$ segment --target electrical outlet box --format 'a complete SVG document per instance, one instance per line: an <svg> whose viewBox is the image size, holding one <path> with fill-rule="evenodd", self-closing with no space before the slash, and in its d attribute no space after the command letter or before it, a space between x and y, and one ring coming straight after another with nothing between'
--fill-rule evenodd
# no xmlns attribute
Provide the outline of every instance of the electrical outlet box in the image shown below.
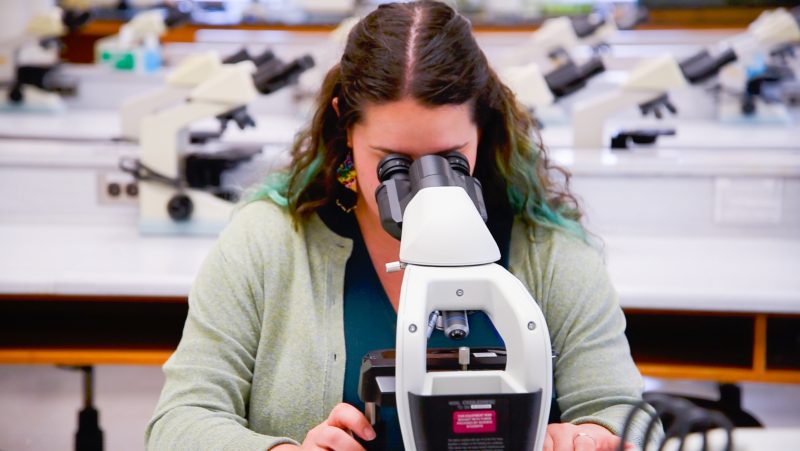
<svg viewBox="0 0 800 451"><path fill-rule="evenodd" d="M102 205L137 205L139 191L138 182L132 175L121 172L100 172L97 178L97 195L98 203Z"/></svg>

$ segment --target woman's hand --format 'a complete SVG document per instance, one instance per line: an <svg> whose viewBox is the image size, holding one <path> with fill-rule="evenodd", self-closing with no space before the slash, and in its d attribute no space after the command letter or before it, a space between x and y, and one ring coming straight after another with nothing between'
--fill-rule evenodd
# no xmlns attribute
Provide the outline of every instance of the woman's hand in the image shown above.
<svg viewBox="0 0 800 451"><path fill-rule="evenodd" d="M363 439L369 441L375 438L375 432L364 415L350 404L340 403L334 407L326 420L309 431L300 447L286 444L272 448L273 451L304 450L362 451L364 448L351 436L355 434Z"/></svg>
<svg viewBox="0 0 800 451"><path fill-rule="evenodd" d="M583 424L577 425L566 423L560 423L558 424L548 424L547 431L543 451L616 451L620 445L621 438L611 433L608 429L596 424ZM626 442L624 450L629 450L633 449L634 445Z"/></svg>

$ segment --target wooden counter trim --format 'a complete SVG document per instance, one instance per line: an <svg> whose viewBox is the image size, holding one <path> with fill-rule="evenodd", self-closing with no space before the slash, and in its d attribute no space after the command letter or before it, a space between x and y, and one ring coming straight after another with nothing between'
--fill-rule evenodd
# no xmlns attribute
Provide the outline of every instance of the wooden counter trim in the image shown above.
<svg viewBox="0 0 800 451"><path fill-rule="evenodd" d="M636 27L638 29L694 29L745 28L765 10L774 8L752 7L723 7L709 8L679 8L649 9L648 14L648 19L646 23Z"/></svg>
<svg viewBox="0 0 800 451"><path fill-rule="evenodd" d="M729 367L669 364L636 364L643 376L672 379L692 379L725 382L743 382L800 383L800 371L783 370L757 371L736 367Z"/></svg>
<svg viewBox="0 0 800 451"><path fill-rule="evenodd" d="M756 374L765 375L767 368L767 314L755 314L754 331L753 360L753 368Z"/></svg>
<svg viewBox="0 0 800 451"><path fill-rule="evenodd" d="M0 354L0 364L38 364L80 366L87 365L161 365L172 355L173 350L99 350L77 349L1 349Z"/></svg>
<svg viewBox="0 0 800 451"><path fill-rule="evenodd" d="M2 349L0 353L0 364L37 364L78 366L86 365L163 365L174 351L168 350L98 350L76 349ZM800 371L783 370L757 371L735 367L707 367L692 365L660 364L637 364L638 368L643 375L652 377L737 382L743 381L781 383L800 383Z"/></svg>

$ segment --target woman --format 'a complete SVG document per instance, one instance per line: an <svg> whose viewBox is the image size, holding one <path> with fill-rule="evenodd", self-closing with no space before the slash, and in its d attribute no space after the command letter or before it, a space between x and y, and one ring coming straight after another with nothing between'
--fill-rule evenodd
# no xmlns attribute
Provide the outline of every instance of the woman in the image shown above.
<svg viewBox="0 0 800 451"><path fill-rule="evenodd" d="M361 357L369 350L394 347L394 330L402 273L385 273L384 264L398 259L399 242L381 229L375 197L377 163L389 152L413 157L449 151L462 152L483 186L491 230L502 252L501 262L526 284L546 316L554 349L555 422L547 428L546 450L610 450L618 447L620 428L631 405L641 399L641 379L632 361L624 334L625 322L599 255L587 244L573 196L549 179L551 170L544 150L531 141L532 123L490 67L471 34L469 22L445 5L434 1L384 5L357 24L350 35L341 62L327 73L310 128L301 133L293 149L293 164L285 171L272 175L251 202L240 208L208 257L190 293L189 312L180 346L164 367L166 382L157 410L146 432L150 449L361 449L353 435L369 441L376 435L362 414L356 392ZM474 314L467 345L498 345L500 340L484 314ZM403 449L390 414L386 439L391 449ZM432 337L429 346L454 346L439 334ZM640 440L642 425L637 423L633 441Z"/></svg>

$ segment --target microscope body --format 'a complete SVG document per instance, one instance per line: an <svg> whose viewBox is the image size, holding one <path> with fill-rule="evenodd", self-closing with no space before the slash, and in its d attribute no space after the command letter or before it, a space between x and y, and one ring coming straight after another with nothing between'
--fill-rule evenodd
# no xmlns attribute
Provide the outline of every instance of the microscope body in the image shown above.
<svg viewBox="0 0 800 451"><path fill-rule="evenodd" d="M552 366L550 338L543 314L526 288L515 276L494 262L500 259L499 249L485 223L486 215L479 182L469 177L466 159L455 153L446 156L430 155L422 157L412 164L408 173L381 163L378 176L383 182L376 194L385 228L391 235L401 231L400 263L391 268L404 268L396 331L395 397L402 436L406 450L492 449L515 450L542 450L552 394ZM426 326L432 312L441 311L484 311L505 343L507 359L505 369L470 370L468 361L462 362L461 370L428 371ZM402 223L393 228L386 225L399 219Z"/></svg>
<svg viewBox="0 0 800 451"><path fill-rule="evenodd" d="M513 275L495 263L470 266L429 266L406 264L398 314L396 345L396 402L403 440L408 450L436 450L461 449L470 444L480 449L542 450L551 401L552 383L551 348L548 330L543 315L523 284ZM507 357L505 370L457 370L428 372L426 360L427 341L424 328L431 310L484 310L505 342Z"/></svg>
<svg viewBox="0 0 800 451"><path fill-rule="evenodd" d="M139 178L140 220L141 233L168 234L217 234L227 222L235 204L208 191L190 187L186 181L185 170L186 161L184 157L190 146L190 126L200 120L218 117L242 107L255 99L258 95L251 78L256 68L252 62L247 61L221 68L217 73L191 91L186 102L157 112L145 117L142 122L138 168L133 174Z"/></svg>
<svg viewBox="0 0 800 451"><path fill-rule="evenodd" d="M667 97L669 90L686 86L686 80L676 60L666 55L659 58L643 61L631 72L627 80L618 89L575 103L573 110L573 147L577 150L588 149L599 150L608 147L604 141L605 121L616 112L638 105L644 115L653 110L660 117L659 106L663 104L670 112L675 112Z"/></svg>
<svg viewBox="0 0 800 451"><path fill-rule="evenodd" d="M67 29L63 23L63 10L52 5L37 3L32 5L19 1L9 1L0 6L0 25L4 30L0 35L0 87L7 85L1 94L0 103L10 107L54 111L63 109L64 105L60 94L73 94L77 88L77 83L73 80L67 80L56 73L59 63L59 47L57 40L66 33ZM21 29L19 24L24 24Z"/></svg>
<svg viewBox="0 0 800 451"><path fill-rule="evenodd" d="M165 86L127 100L123 104L120 109L121 131L123 139L134 141L138 141L140 136L142 121L145 116L181 102L188 97L193 88L212 77L220 68L222 64L220 57L214 52L208 52L188 56L171 72L166 77Z"/></svg>
<svg viewBox="0 0 800 451"><path fill-rule="evenodd" d="M719 71L718 82L724 92L733 92L739 95L723 95L719 96L718 119L727 121L754 120L765 122L791 123L791 118L786 104L793 104L789 94L784 95L784 87L797 84L797 80L800 76L800 66L794 50L800 43L800 25L795 17L787 10L780 8L763 12L756 20L749 25L747 31L731 38L722 44L736 55L736 64L729 64Z"/></svg>
<svg viewBox="0 0 800 451"><path fill-rule="evenodd" d="M566 113L561 104L555 104L558 100L574 94L586 86L590 79L605 71L605 65L598 51L605 46L605 40L617 31L613 20L588 17L579 22L566 16L547 20L530 38L526 43L510 52L498 73L514 93L519 102L529 109L538 120L544 117L554 120L562 120ZM575 50L580 45L592 46L593 52L588 58L577 58Z"/></svg>
<svg viewBox="0 0 800 451"><path fill-rule="evenodd" d="M186 99L176 105L159 109L160 103L151 96L145 98L155 101L134 103L127 117L134 123L135 115L149 108L156 108L141 120L139 140L141 157L136 161L122 160L121 168L140 181L140 232L147 234L187 234L216 235L225 226L241 191L241 183L232 186L223 179L230 171L261 152L261 146L229 148L218 141L232 120L242 129L256 124L245 108L261 94L269 94L296 82L300 74L314 65L313 59L306 54L287 63L275 58L270 50L256 57L245 56L235 62L221 64L215 55L199 55L182 66L171 80L175 86L171 92L177 93L188 89ZM220 130L211 132L189 130L191 125L199 121L216 118L219 122ZM204 79L203 69L214 70Z"/></svg>

